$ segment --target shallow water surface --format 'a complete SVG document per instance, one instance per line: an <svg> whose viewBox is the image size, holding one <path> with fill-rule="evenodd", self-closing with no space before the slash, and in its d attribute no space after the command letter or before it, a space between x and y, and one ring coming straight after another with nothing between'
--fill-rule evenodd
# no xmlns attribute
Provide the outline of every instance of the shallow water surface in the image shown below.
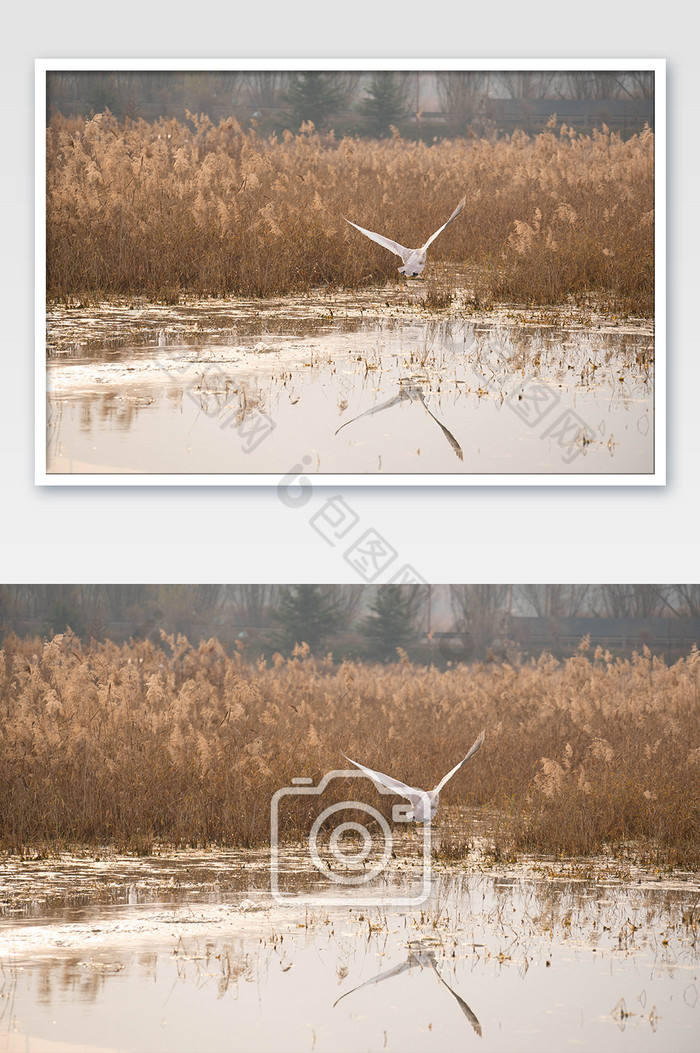
<svg viewBox="0 0 700 1053"><path fill-rule="evenodd" d="M515 313L474 319L461 313L427 312L419 299L406 304L397 294L381 303L367 293L264 304L204 304L157 309L101 308L53 312L49 319L47 471L54 475L101 473L169 475L284 475L299 463L308 474L444 475L649 474L654 470L653 332L650 326L557 319L532 321Z"/></svg>
<svg viewBox="0 0 700 1053"><path fill-rule="evenodd" d="M0 1050L577 1050L696 1050L700 1020L697 931L700 885L689 875L664 875L602 863L561 866L534 863L508 867L444 866L436 868L431 899L418 911L392 907L280 905L271 898L264 853L183 852L147 859L68 857L60 861L5 862L0 930ZM401 859L386 879L389 892L401 887ZM290 853L290 868L299 867L298 854Z"/></svg>

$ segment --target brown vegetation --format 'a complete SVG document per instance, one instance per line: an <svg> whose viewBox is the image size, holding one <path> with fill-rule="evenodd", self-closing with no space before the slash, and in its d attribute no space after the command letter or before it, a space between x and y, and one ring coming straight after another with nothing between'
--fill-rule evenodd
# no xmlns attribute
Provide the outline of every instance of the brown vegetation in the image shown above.
<svg viewBox="0 0 700 1053"><path fill-rule="evenodd" d="M432 247L431 260L448 259L468 266L471 291L482 301L556 303L593 296L617 310L652 316L654 308L654 134L648 129L626 141L604 128L588 137L554 126L533 138L519 132L499 140L442 140L431 145L399 139L372 141L318 135L309 123L299 133L261 139L254 129L244 132L233 118L214 126L209 119L118 122L108 111L89 120L54 116L47 131L47 288L49 300L134 294L174 301L180 294L262 296L304 291L316 286L352 286L396 278L399 260L346 225L343 216L413 247L443 223L463 194L468 197L464 213Z"/></svg>
<svg viewBox="0 0 700 1053"><path fill-rule="evenodd" d="M450 803L500 812L511 847L563 853L622 852L633 840L660 861L700 865L700 655L696 650L669 667L646 652L626 661L583 649L562 664L547 655L519 666L505 662L457 666L443 671L406 662L384 666L314 659L303 646L289 661L278 656L271 665L227 654L216 639L192 648L184 637L165 637L161 648L150 642L84 644L68 633L46 642L9 637L0 656L0 844L14 851L44 843L105 843L146 851L155 839L179 844L216 843L247 846L267 843L271 796L296 776L311 776L316 786L326 772L345 765L340 751L418 786L429 788L461 757L483 726L487 729L484 748L443 791L439 821L446 844L452 834ZM282 834L292 838L299 832L292 811Z"/></svg>

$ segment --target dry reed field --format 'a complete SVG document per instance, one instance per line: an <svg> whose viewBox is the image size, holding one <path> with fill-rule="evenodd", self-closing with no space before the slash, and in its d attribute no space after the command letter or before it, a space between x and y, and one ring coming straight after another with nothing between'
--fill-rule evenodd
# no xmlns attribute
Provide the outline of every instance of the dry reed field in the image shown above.
<svg viewBox="0 0 700 1053"><path fill-rule="evenodd" d="M485 746L442 793L438 828L457 857L465 853L455 834L464 815L498 814L497 852L520 850L573 854L631 852L656 862L696 867L700 864L700 653L696 650L669 667L646 652L625 660L582 647L564 663L544 654L537 662L459 665L443 671L406 662L385 666L315 659L304 645L287 661L278 655L269 663L226 652L215 638L193 648L183 636L150 642L84 644L69 633L49 640L8 638L0 657L0 843L6 850L27 851L50 845L107 843L147 853L155 843L260 846L269 840L271 796L296 776L311 776L316 786L326 772L346 766L341 752L420 787L432 787L462 756L483 726L486 730ZM282 835L293 840L300 830L291 811Z"/></svg>
<svg viewBox="0 0 700 1053"><path fill-rule="evenodd" d="M372 141L319 135L309 123L296 134L265 138L229 119L218 124L190 115L188 122L128 120L120 124L108 111L87 120L54 116L47 131L47 294L55 302L135 294L174 303L181 295L262 297L308 291L313 287L351 287L395 279L399 260L349 227L342 216L409 246L419 245L447 218L465 193L466 210L432 247L430 261L451 260L467 267L471 292L482 302L546 303L594 301L615 312L654 315L654 135L649 129L625 141L604 127L588 136L554 124L534 138L518 132L501 139L454 139L427 144L398 138Z"/></svg>

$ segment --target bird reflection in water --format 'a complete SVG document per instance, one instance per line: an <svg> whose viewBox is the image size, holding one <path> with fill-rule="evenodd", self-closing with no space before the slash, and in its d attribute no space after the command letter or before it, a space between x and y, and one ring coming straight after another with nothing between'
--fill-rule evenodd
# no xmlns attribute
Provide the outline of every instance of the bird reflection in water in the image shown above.
<svg viewBox="0 0 700 1053"><path fill-rule="evenodd" d="M408 956L406 960L398 965L375 976L340 996L334 1004L334 1009L340 1001L363 988L374 985L413 969L427 970L432 971L438 981L454 998L475 1032L478 1036L482 1036L482 1027L476 1015L470 1007L446 982L438 971L434 949L424 941L417 941L408 944Z"/></svg>
<svg viewBox="0 0 700 1053"><path fill-rule="evenodd" d="M358 420L375 414L407 400L414 403L420 403L427 413L436 423L459 459L463 461L463 452L460 445L452 434L427 407L421 386L412 382L401 380L399 384L399 393L390 399L362 413L341 425L335 432L335 436L344 428Z"/></svg>

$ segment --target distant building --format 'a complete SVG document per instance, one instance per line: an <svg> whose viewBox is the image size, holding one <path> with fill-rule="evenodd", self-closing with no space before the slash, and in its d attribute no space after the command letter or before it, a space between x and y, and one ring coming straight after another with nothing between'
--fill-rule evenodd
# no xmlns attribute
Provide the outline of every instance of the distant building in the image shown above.
<svg viewBox="0 0 700 1053"><path fill-rule="evenodd" d="M668 660L673 660L689 652L694 644L700 648L700 618L668 617L664 618L569 617L558 618L513 616L509 618L507 632L515 644L531 653L544 650L567 654L573 653L584 637L589 636L591 649L600 646L614 654L630 654L647 646L656 653L665 654Z"/></svg>

